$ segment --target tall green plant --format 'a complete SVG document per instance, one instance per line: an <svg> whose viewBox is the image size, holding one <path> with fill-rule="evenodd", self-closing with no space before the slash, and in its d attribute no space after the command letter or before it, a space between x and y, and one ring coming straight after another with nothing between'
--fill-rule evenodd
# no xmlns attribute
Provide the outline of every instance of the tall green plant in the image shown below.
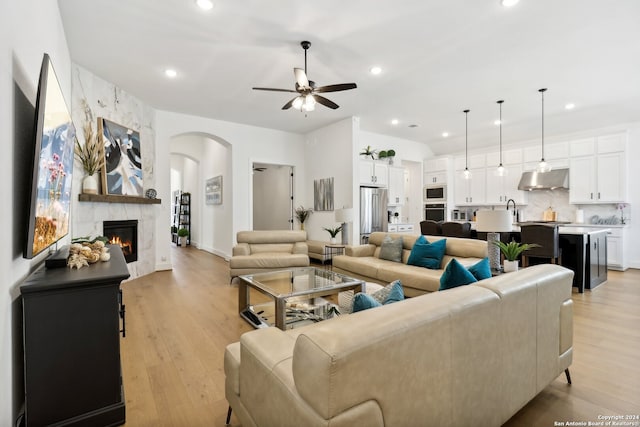
<svg viewBox="0 0 640 427"><path fill-rule="evenodd" d="M490 242L500 248L505 257L509 261L515 261L519 257L521 253L525 251L535 247L539 247L541 245L535 244L518 243L512 240L512 241L506 244L500 241L496 241Z"/></svg>

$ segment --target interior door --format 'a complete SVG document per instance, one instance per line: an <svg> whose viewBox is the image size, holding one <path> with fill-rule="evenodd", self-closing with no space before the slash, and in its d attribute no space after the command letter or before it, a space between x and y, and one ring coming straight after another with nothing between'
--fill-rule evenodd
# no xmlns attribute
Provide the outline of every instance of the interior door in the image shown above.
<svg viewBox="0 0 640 427"><path fill-rule="evenodd" d="M253 192L253 230L280 230L293 229L293 166L258 163L254 163L252 172Z"/></svg>

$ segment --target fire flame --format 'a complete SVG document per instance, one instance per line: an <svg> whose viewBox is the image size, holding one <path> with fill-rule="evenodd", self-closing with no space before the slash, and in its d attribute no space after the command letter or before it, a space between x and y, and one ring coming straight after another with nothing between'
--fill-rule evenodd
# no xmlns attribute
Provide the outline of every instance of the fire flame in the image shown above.
<svg viewBox="0 0 640 427"><path fill-rule="evenodd" d="M110 244L114 244L118 245L122 248L125 255L131 254L133 253L132 242L130 241L124 241L119 237L121 236L112 236L110 240L109 241Z"/></svg>

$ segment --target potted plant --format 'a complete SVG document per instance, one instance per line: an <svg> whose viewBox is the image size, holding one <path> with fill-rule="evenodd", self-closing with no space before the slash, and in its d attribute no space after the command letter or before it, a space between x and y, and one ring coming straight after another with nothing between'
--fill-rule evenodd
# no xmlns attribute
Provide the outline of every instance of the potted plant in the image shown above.
<svg viewBox="0 0 640 427"><path fill-rule="evenodd" d="M323 230L327 231L330 235L331 237L330 242L331 244L335 244L336 242L336 237L338 233L342 231L342 227L340 224L340 226L333 228L323 228Z"/></svg>
<svg viewBox="0 0 640 427"><path fill-rule="evenodd" d="M178 229L177 233L180 241L180 245L186 247L187 243L187 239L189 235L189 230L183 227L183 228Z"/></svg>
<svg viewBox="0 0 640 427"><path fill-rule="evenodd" d="M313 210L309 208L305 208L302 206L300 206L294 210L295 216L298 221L299 221L301 230L304 230L304 223L308 217L313 211Z"/></svg>
<svg viewBox="0 0 640 427"><path fill-rule="evenodd" d="M75 156L80 162L85 173L82 183L82 192L90 194L98 194L98 181L96 174L100 168L104 166L104 159L99 141L92 129L90 123L86 122L84 125L83 130L85 141L84 145L80 145L77 139L75 143L74 152Z"/></svg>
<svg viewBox="0 0 640 427"><path fill-rule="evenodd" d="M533 244L519 243L512 240L511 242L504 244L506 243L499 241L491 242L500 248L500 250L505 257L505 260L503 266L505 272L517 271L519 266L518 258L524 251L535 247L539 247L541 245Z"/></svg>
<svg viewBox="0 0 640 427"><path fill-rule="evenodd" d="M396 154L395 150L391 149L386 151L386 158L387 158L390 165L392 165L394 161L394 158Z"/></svg>
<svg viewBox="0 0 640 427"><path fill-rule="evenodd" d="M371 146L368 146L362 150L362 152L358 153L362 156L367 157L371 157L372 160L376 160L375 159L376 150L371 148Z"/></svg>

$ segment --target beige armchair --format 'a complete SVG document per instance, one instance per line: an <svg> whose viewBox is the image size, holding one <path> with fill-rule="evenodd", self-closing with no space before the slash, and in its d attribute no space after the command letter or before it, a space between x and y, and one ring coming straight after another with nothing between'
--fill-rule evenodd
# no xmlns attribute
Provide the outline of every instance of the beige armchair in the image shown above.
<svg viewBox="0 0 640 427"><path fill-rule="evenodd" d="M242 231L237 233L237 244L233 249L233 255L230 261L230 273L231 279L237 276L265 271L270 271L295 267L304 267L309 266L308 248L306 242L307 236L305 231L289 230L273 230L269 231Z"/></svg>

